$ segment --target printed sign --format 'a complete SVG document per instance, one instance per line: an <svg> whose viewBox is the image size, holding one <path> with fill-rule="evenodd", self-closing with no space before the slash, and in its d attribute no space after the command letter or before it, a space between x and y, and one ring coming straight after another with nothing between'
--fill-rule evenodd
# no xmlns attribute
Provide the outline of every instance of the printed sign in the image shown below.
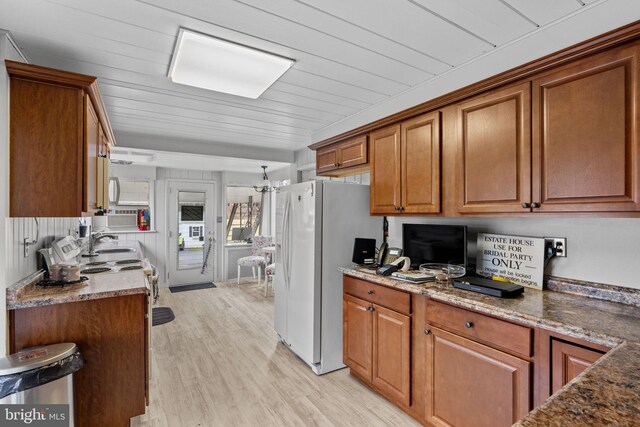
<svg viewBox="0 0 640 427"><path fill-rule="evenodd" d="M488 277L497 276L507 279L514 283L542 290L543 285L544 263L544 252L545 242L543 238L527 237L479 233L477 241L477 273Z"/></svg>

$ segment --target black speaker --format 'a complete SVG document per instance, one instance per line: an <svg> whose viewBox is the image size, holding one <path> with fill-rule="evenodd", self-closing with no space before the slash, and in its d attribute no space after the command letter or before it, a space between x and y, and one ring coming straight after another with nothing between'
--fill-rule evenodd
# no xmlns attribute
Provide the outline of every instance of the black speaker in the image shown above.
<svg viewBox="0 0 640 427"><path fill-rule="evenodd" d="M353 263L363 265L370 264L374 264L376 260L376 240L367 238L355 238L354 245L352 260Z"/></svg>

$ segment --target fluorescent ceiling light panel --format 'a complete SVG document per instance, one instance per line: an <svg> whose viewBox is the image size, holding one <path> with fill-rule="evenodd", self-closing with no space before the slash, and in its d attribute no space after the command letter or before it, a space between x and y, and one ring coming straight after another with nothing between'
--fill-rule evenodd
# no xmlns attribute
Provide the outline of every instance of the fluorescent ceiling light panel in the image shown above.
<svg viewBox="0 0 640 427"><path fill-rule="evenodd" d="M178 37L169 72L169 77L173 82L249 98L256 99L293 65L293 60L231 42L181 28Z"/></svg>

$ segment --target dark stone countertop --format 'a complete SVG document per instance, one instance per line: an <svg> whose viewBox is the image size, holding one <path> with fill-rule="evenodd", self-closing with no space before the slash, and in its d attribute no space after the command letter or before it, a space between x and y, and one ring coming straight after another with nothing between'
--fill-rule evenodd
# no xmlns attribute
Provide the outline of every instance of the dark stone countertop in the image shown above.
<svg viewBox="0 0 640 427"><path fill-rule="evenodd" d="M382 285L425 296L433 299L577 338L614 348L596 363L552 396L515 425L524 427L537 426L640 426L640 307L561 292L526 288L523 295L510 299L503 299L432 283L417 285L375 275L368 271L354 268L343 268L339 270L344 274Z"/></svg>

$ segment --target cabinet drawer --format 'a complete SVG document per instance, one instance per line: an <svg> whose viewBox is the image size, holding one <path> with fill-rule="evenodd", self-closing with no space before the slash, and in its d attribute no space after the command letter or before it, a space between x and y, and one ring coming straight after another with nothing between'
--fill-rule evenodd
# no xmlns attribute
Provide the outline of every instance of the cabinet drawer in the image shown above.
<svg viewBox="0 0 640 427"><path fill-rule="evenodd" d="M351 295L388 308L395 311L406 314L410 314L411 310L410 294L383 286L374 284L373 283L358 279L345 275L343 283L344 287L344 292Z"/></svg>
<svg viewBox="0 0 640 427"><path fill-rule="evenodd" d="M464 336L482 341L494 346L528 357L532 355L532 332L530 328L494 318L475 312L430 300L426 301L426 311L427 321Z"/></svg>

